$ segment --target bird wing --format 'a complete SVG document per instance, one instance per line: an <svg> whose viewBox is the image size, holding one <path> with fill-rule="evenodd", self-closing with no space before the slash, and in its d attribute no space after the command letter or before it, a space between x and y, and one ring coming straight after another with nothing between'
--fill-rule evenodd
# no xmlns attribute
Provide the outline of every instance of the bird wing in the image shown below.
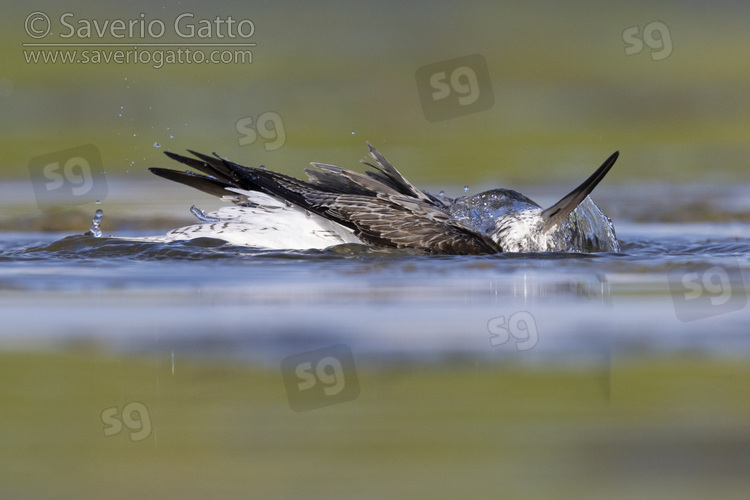
<svg viewBox="0 0 750 500"><path fill-rule="evenodd" d="M336 197L327 207L328 213L352 222L356 226L355 234L362 240L374 245L401 248L411 248L434 254L489 254L501 252L501 248L491 240L455 222L446 211L429 203L402 195L384 195L373 197L343 194Z"/></svg>
<svg viewBox="0 0 750 500"><path fill-rule="evenodd" d="M367 165L377 169L380 172L365 172L369 177L373 178L407 196L413 197L430 204L441 206L448 206L452 200L441 199L420 190L415 187L378 151L368 142L367 143L370 153L376 164L362 161Z"/></svg>
<svg viewBox="0 0 750 500"><path fill-rule="evenodd" d="M550 207L542 211L541 215L544 220L544 230L547 230L560 223L587 197L610 170L619 156L619 151L616 151L587 179L580 185L559 201Z"/></svg>
<svg viewBox="0 0 750 500"><path fill-rule="evenodd" d="M155 174L224 198L239 204L253 204L252 196L242 196L242 191L258 191L292 204L348 228L364 241L374 245L399 248L411 248L431 253L460 254L484 254L502 251L496 243L451 219L446 209L448 202L423 192L412 185L373 147L368 143L375 164L368 164L378 171L363 174L331 165L312 163L314 169L308 169L309 182L261 168L243 166L217 156L209 156L188 150L197 158L191 158L167 152L169 157L201 172L202 174L157 168L149 169Z"/></svg>

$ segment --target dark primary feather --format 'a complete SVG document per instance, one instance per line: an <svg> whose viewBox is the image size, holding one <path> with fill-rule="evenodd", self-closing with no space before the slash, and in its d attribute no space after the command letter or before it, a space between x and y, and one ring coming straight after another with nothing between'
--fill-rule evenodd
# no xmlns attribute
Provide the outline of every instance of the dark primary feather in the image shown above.
<svg viewBox="0 0 750 500"><path fill-rule="evenodd" d="M316 163L310 163L316 168L312 169L305 169L306 174L310 180L310 182L320 189L332 192L338 192L344 194L351 194L374 195L380 192L388 194L397 194L397 191L377 180L366 175L339 167L331 165Z"/></svg>
<svg viewBox="0 0 750 500"><path fill-rule="evenodd" d="M159 168L152 168L149 170L157 175L173 181L181 183L200 190L212 195L221 197L231 193L225 190L229 187L234 187L233 184L203 175L190 172L183 172L169 169Z"/></svg>
<svg viewBox="0 0 750 500"><path fill-rule="evenodd" d="M559 201L550 207L542 211L542 217L545 221L544 230L548 229L561 222L587 197L610 170L619 156L619 151L616 151L587 179L580 185Z"/></svg>
<svg viewBox="0 0 750 500"><path fill-rule="evenodd" d="M232 175L230 170L226 168L221 158L204 155L191 150L187 150L199 159L190 158L169 152L164 152L168 157L206 174L209 176L229 182L233 180Z"/></svg>
<svg viewBox="0 0 750 500"><path fill-rule="evenodd" d="M364 162L368 165L380 171L383 175L371 172L369 173L370 177L380 180L381 183L388 185L405 195L417 198L422 201L430 203L432 200L421 191L415 187L401 175L399 171L368 142L367 143L370 153L376 163L375 165Z"/></svg>

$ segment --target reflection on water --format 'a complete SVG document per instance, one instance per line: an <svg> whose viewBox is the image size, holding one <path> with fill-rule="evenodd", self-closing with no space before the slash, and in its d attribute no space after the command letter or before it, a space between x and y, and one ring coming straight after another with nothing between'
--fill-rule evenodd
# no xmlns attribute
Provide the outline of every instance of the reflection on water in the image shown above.
<svg viewBox="0 0 750 500"><path fill-rule="evenodd" d="M532 316L540 339L525 359L565 352L586 355L605 348L698 349L714 352L744 352L750 345L743 329L748 317L744 273L747 268L750 240L731 235L745 227L670 226L661 238L649 233L648 228L630 222L618 230L624 243L622 253L580 254L552 253L475 256L424 256L345 245L322 251L260 251L205 238L175 243L132 242L86 235L58 237L22 233L6 240L1 254L0 285L15 307L5 313L7 328L1 340L13 343L88 336L105 346L149 351L165 344L201 353L207 343L217 352L271 362L292 344L316 345L322 342L344 342L361 354L392 353L413 357L464 354L486 357L517 347L511 338L505 345L492 347L488 325L494 319L525 311ZM55 314L40 316L33 313L42 305ZM710 322L711 335L706 335L706 322Z"/></svg>

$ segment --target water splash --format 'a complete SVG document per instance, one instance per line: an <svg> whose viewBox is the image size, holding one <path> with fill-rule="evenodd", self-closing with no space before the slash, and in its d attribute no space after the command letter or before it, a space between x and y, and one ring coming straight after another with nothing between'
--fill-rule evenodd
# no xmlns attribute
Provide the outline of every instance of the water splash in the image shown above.
<svg viewBox="0 0 750 500"><path fill-rule="evenodd" d="M207 215L205 211L194 205L190 209L191 213L199 220L203 222L220 222L221 219L210 217Z"/></svg>
<svg viewBox="0 0 750 500"><path fill-rule="evenodd" d="M96 238L100 238L102 236L102 232L100 228L101 221L103 216L103 209L97 209L94 216L89 232L89 234Z"/></svg>
<svg viewBox="0 0 750 500"><path fill-rule="evenodd" d="M199 220L202 222L214 223L217 222L233 222L238 220L237 218L227 217L216 217L215 213L211 215L207 214L205 211L194 205L190 209L191 213Z"/></svg>
<svg viewBox="0 0 750 500"><path fill-rule="evenodd" d="M458 198L449 208L452 218L469 228L486 236L500 238L496 240L506 252L619 252L620 248L612 223L588 196L561 224L545 232L542 230L541 207L509 190L498 189L471 196Z"/></svg>

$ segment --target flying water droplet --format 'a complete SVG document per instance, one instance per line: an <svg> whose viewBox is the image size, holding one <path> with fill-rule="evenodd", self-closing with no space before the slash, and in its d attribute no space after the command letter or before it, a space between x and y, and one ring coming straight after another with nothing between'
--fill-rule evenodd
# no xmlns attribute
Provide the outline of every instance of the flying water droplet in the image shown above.
<svg viewBox="0 0 750 500"><path fill-rule="evenodd" d="M158 142L154 142L153 146L156 148L161 148L161 146Z"/></svg>
<svg viewBox="0 0 750 500"><path fill-rule="evenodd" d="M194 205L190 209L191 213L198 219L203 222L219 222L220 219L209 217L206 212Z"/></svg>
<svg viewBox="0 0 750 500"><path fill-rule="evenodd" d="M445 193L442 189L439 193L439 195L441 198L445 197Z"/></svg>
<svg viewBox="0 0 750 500"><path fill-rule="evenodd" d="M214 223L215 222L228 222L237 220L234 218L226 218L212 217L206 214L206 212L194 205L190 209L191 213L198 219L202 222Z"/></svg>
<svg viewBox="0 0 750 500"><path fill-rule="evenodd" d="M89 234L96 238L101 238L102 234L100 227L102 217L103 217L103 209L97 209L94 216L89 232Z"/></svg>
<svg viewBox="0 0 750 500"><path fill-rule="evenodd" d="M464 186L463 190L464 192L468 192L469 190L469 186Z"/></svg>

